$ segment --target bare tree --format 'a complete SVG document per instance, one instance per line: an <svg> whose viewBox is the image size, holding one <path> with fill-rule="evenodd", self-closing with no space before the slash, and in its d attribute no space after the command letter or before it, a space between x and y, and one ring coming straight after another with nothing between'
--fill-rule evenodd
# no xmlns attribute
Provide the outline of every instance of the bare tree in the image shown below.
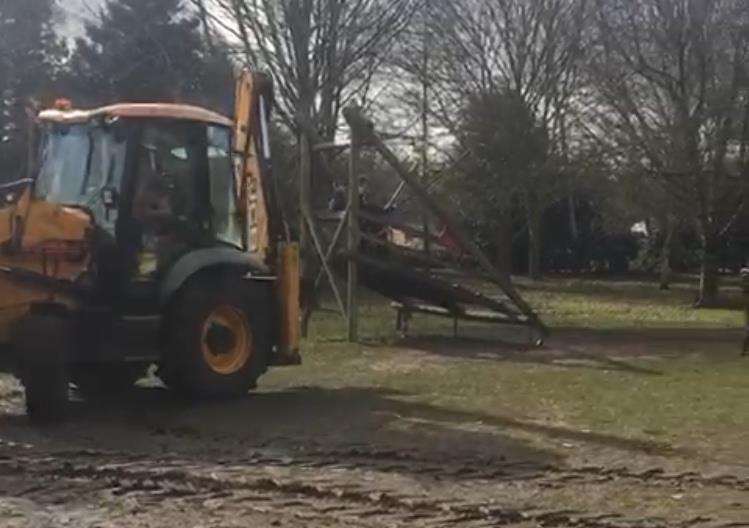
<svg viewBox="0 0 749 528"><path fill-rule="evenodd" d="M207 5L205 0L191 0L191 3L196 10L203 30L204 38L208 47L211 51L214 51L215 47L214 39L208 13Z"/></svg>
<svg viewBox="0 0 749 528"><path fill-rule="evenodd" d="M437 105L448 127L469 96L510 93L528 108L548 138L548 150L545 157L546 163L517 179L518 187L507 191L501 199L506 205L515 197L519 197L524 206L529 236L529 274L535 278L540 277L541 234L540 229L543 210L552 198L557 195L569 148L568 141L572 111L572 98L577 85L582 33L587 0L468 0L460 3L440 2L435 21L441 32L443 44L435 61L434 77ZM507 246L506 235L500 244Z"/></svg>
<svg viewBox="0 0 749 528"><path fill-rule="evenodd" d="M298 132L300 122L313 127L322 138L331 139L337 129L340 110L351 101L365 97L371 87L372 78L399 32L405 27L412 13L414 2L410 0L206 0L214 24L219 25L239 43L239 52L244 62L271 72L278 90L280 116L291 130Z"/></svg>
<svg viewBox="0 0 749 528"><path fill-rule="evenodd" d="M592 106L594 115L592 137L609 144L611 157L616 163L638 172L643 188L652 196L660 217L693 219L701 237L702 259L699 305L714 304L718 293L718 251L720 242L745 207L747 123L749 100L747 74L749 14L742 0L596 0L597 41L589 72L596 91Z"/></svg>

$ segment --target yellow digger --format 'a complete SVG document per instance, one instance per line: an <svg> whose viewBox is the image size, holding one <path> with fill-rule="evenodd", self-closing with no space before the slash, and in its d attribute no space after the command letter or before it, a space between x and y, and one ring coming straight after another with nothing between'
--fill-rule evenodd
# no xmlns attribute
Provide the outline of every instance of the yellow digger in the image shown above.
<svg viewBox="0 0 749 528"><path fill-rule="evenodd" d="M299 364L299 259L297 246L290 242L276 198L271 163L269 122L273 104L272 82L263 75L245 71L237 79L235 117L231 119L200 107L172 104L117 104L93 110L77 110L64 100L37 115L36 161L26 178L0 187L0 367L19 376L25 388L28 415L36 422L59 421L66 414L70 382L86 397L93 398L130 387L148 365L157 364L159 375L169 387L193 395L220 397L246 394L270 365Z"/></svg>

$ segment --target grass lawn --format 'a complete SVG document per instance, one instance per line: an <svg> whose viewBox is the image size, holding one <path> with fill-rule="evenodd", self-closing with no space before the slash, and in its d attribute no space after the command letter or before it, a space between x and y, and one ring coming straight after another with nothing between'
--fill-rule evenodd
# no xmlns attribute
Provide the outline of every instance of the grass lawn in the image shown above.
<svg viewBox="0 0 749 528"><path fill-rule="evenodd" d="M543 316L548 323L555 326L565 325L596 329L625 328L735 328L743 326L742 300L738 285L733 281L725 281L721 308L695 310L692 306L697 296L696 277L686 277L676 280L669 291L660 291L654 282L642 280L618 280L564 279L550 280L535 284L522 281L519 286L528 300Z"/></svg>
<svg viewBox="0 0 749 528"><path fill-rule="evenodd" d="M361 312L363 345L345 344L343 322L334 314L324 312L314 315L310 337L304 344L305 364L299 368L274 370L262 383L271 390L302 386L330 389L355 388L386 391L391 411L404 420L429 421L511 435L538 446L562 449L582 445L668 455L681 454L699 460L749 464L749 358L739 357L743 314L736 308L740 299L737 288L728 288L727 297L734 309L693 310L690 305L695 293L689 283L679 283L669 292L660 292L652 282L552 279L539 283L519 283L524 295L550 325L554 335L540 351L506 341L522 342L523 335L509 330L469 324L461 326L461 338L453 339L451 322L424 316L414 318L411 337L401 340L394 331L394 316L386 301L370 297Z"/></svg>

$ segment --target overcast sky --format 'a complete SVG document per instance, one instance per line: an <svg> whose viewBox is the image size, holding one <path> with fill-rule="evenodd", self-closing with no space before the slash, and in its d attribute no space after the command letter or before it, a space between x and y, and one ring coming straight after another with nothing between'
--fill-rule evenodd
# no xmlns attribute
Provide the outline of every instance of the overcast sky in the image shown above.
<svg viewBox="0 0 749 528"><path fill-rule="evenodd" d="M58 5L61 10L61 22L60 33L68 38L73 38L79 36L83 31L83 23L91 18L91 10L103 4L103 0L58 0Z"/></svg>

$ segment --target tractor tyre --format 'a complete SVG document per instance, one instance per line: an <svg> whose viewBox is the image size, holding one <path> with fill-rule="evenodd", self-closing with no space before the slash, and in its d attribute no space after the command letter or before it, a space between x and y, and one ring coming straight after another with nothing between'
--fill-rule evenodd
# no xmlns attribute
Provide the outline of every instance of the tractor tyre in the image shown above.
<svg viewBox="0 0 749 528"><path fill-rule="evenodd" d="M245 395L256 386L256 381L267 369L272 347L272 319L274 312L272 290L267 284L255 283L234 276L223 279L199 277L187 284L174 303L169 324L168 348L164 367L166 383L170 386L189 395L207 397L237 397Z"/></svg>
<svg viewBox="0 0 749 528"><path fill-rule="evenodd" d="M63 421L67 417L69 401L69 382L67 370L64 365L31 366L24 375L25 392L27 413L31 422L40 425L46 425Z"/></svg>
<svg viewBox="0 0 749 528"><path fill-rule="evenodd" d="M128 393L133 387L135 382L144 375L145 369L144 365L124 363L84 365L74 367L71 372L71 378L79 393L87 400L116 397Z"/></svg>
<svg viewBox="0 0 749 528"><path fill-rule="evenodd" d="M25 388L27 414L34 424L44 425L61 421L67 416L69 400L69 378L67 364L68 352L72 342L72 326L69 320L62 317L51 315L27 315L16 327L13 338L13 345L20 367L21 380Z"/></svg>

